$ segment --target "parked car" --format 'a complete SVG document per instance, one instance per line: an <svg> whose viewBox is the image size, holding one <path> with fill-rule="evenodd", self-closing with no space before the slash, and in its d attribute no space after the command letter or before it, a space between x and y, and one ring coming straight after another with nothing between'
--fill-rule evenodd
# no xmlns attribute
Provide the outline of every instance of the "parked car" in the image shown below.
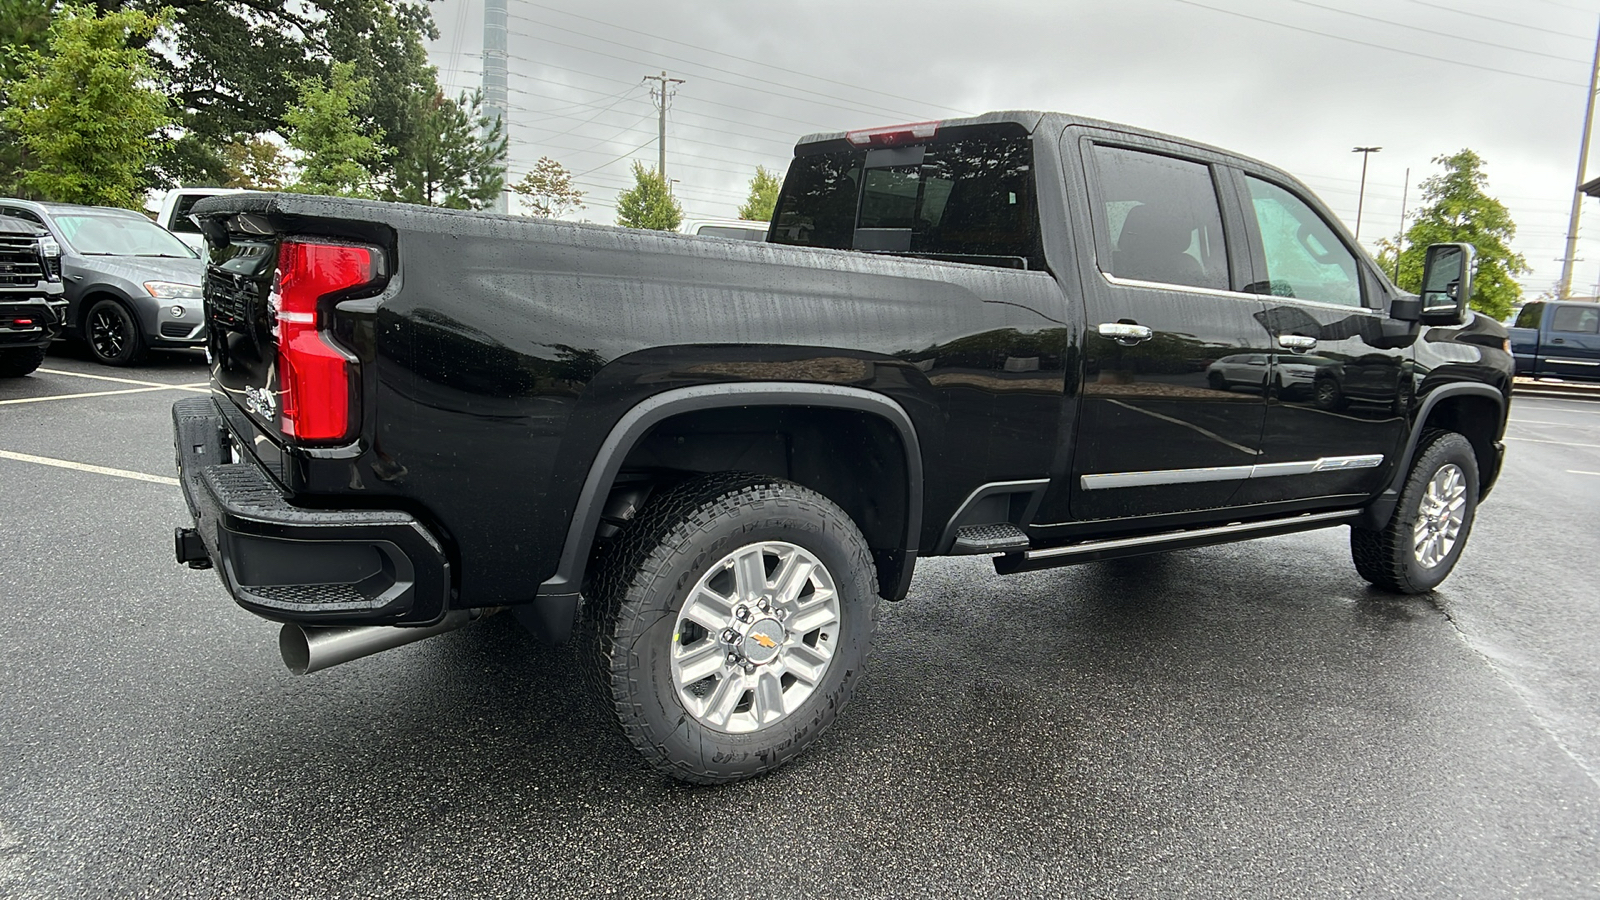
<svg viewBox="0 0 1600 900"><path fill-rule="evenodd" d="M1517 376L1575 381L1600 381L1600 304L1592 301L1535 301L1523 307L1509 331Z"/></svg>
<svg viewBox="0 0 1600 900"><path fill-rule="evenodd" d="M769 222L735 219L710 218L686 220L680 225L679 232L685 234L753 241L766 241L769 228Z"/></svg>
<svg viewBox="0 0 1600 900"><path fill-rule="evenodd" d="M154 213L154 221L172 233L197 252L204 250L204 242L197 226L189 217L195 203L204 198L231 193L241 193L239 189L209 187L173 188L165 194Z"/></svg>
<svg viewBox="0 0 1600 900"><path fill-rule="evenodd" d="M49 344L60 333L68 305L62 295L61 270L61 247L42 226L23 220L0 216L0 377L20 377L35 371L43 361Z"/></svg>
<svg viewBox="0 0 1600 900"><path fill-rule="evenodd" d="M1287 173L1241 155L1135 128L1051 113L1005 112L969 119L809 136L797 143L767 243L685 240L677 235L326 197L251 193L206 199L194 208L207 242L212 393L173 406L181 488L193 520L175 534L177 561L214 570L241 607L283 624L278 646L291 670L304 673L447 631L502 608L551 641L575 636L620 729L655 768L688 782L721 783L773 770L815 742L850 698L873 636L878 600L906 598L919 556L990 555L1001 574L1330 527L1348 527L1355 573L1383 590L1416 595L1441 584L1463 553L1478 507L1501 471L1512 367L1502 324L1467 310L1473 249L1460 243L1427 248L1422 297L1397 290L1315 195ZM1210 361L1250 353L1289 379L1302 353L1378 368L1385 397L1333 414L1312 405L1210 388ZM996 616L1034 616L996 592Z"/></svg>
<svg viewBox="0 0 1600 900"><path fill-rule="evenodd" d="M205 268L197 253L170 233L137 212L122 209L0 199L0 215L28 221L47 229L62 249L62 272L67 302L66 334L85 340L97 361L114 367L139 363L150 348L202 347L207 339L200 284Z"/></svg>

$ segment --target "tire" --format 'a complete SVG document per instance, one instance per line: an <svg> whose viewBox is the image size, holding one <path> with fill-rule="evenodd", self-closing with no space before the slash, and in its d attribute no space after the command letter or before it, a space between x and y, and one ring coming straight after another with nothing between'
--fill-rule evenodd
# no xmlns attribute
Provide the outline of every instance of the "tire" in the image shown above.
<svg viewBox="0 0 1600 900"><path fill-rule="evenodd" d="M121 367L133 365L143 360L149 350L132 311L115 299L103 298L89 308L84 320L84 335L94 359L105 365Z"/></svg>
<svg viewBox="0 0 1600 900"><path fill-rule="evenodd" d="M1337 410L1344 407L1344 398L1342 390L1338 383L1332 378L1323 378L1315 381L1313 389L1314 404L1317 408L1325 410Z"/></svg>
<svg viewBox="0 0 1600 900"><path fill-rule="evenodd" d="M1227 391L1230 386L1228 380L1221 372L1214 371L1209 373L1207 379L1209 387L1214 390L1221 391Z"/></svg>
<svg viewBox="0 0 1600 900"><path fill-rule="evenodd" d="M43 362L46 357L46 347L0 350L0 377L23 377L35 371Z"/></svg>
<svg viewBox="0 0 1600 900"><path fill-rule="evenodd" d="M1351 526L1351 554L1359 574L1380 589L1401 594L1420 594L1434 589L1449 575L1465 547L1475 516L1479 485L1477 461L1470 442L1458 433L1430 429L1419 441L1419 449L1390 522L1381 530Z"/></svg>
<svg viewBox="0 0 1600 900"><path fill-rule="evenodd" d="M846 513L820 494L784 480L738 473L721 473L693 479L659 494L605 553L594 587L594 612L586 626L602 698L628 740L654 768L683 781L701 784L727 783L772 771L802 753L824 733L851 696L864 665L877 615L876 570L866 541Z"/></svg>

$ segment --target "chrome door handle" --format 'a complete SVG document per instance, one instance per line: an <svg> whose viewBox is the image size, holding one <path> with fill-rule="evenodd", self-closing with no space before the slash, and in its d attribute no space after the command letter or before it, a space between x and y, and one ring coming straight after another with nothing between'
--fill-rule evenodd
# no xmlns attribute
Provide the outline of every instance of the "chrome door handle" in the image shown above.
<svg viewBox="0 0 1600 900"><path fill-rule="evenodd" d="M1124 345L1130 345L1153 338L1153 331L1149 327L1135 324L1118 322L1116 323L1102 323L1097 326L1097 331L1101 336L1110 338Z"/></svg>
<svg viewBox="0 0 1600 900"><path fill-rule="evenodd" d="M1296 352L1303 352L1315 348L1318 342L1315 338L1294 334L1278 335L1277 341L1280 347Z"/></svg>

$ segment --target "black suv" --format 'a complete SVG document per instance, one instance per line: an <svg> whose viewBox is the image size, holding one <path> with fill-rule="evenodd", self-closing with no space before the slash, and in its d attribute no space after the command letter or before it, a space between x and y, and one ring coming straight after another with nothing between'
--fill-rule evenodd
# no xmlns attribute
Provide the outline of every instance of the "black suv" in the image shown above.
<svg viewBox="0 0 1600 900"><path fill-rule="evenodd" d="M42 363L49 345L62 331L67 303L63 295L61 275L61 247L41 226L0 215L0 377L19 377L31 373Z"/></svg>

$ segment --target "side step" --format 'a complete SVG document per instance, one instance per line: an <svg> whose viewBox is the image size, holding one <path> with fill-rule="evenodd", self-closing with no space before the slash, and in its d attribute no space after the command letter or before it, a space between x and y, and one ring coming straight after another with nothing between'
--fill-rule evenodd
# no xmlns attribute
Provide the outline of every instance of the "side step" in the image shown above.
<svg viewBox="0 0 1600 900"><path fill-rule="evenodd" d="M1360 516L1360 509L1301 515L1288 518L1249 522L1236 522L1227 525L1185 530L1135 537L1101 540L1031 551L1008 553L995 559L995 568L998 574L1011 574L1073 564L1287 534L1343 524Z"/></svg>
<svg viewBox="0 0 1600 900"><path fill-rule="evenodd" d="M1023 530L1014 524L1000 524L972 525L960 527L951 550L951 555L971 555L993 553L1007 553L1026 550L1030 545L1029 538Z"/></svg>

